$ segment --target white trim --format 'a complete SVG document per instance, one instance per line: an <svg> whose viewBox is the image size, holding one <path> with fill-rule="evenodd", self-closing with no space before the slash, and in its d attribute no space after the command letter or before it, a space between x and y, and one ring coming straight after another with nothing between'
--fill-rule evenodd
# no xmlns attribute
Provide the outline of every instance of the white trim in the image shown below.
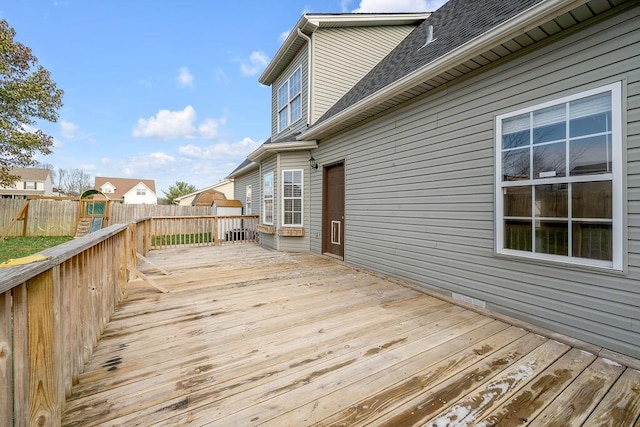
<svg viewBox="0 0 640 427"><path fill-rule="evenodd" d="M599 267L622 271L624 266L623 252L625 241L623 230L624 208L623 155L622 132L623 121L622 112L622 82L618 82L582 92L496 116L495 121L495 144L494 148L495 162L495 186L494 190L495 198L495 250L497 254L514 256L569 264ZM512 117L533 112L557 105L566 104L571 101L606 92L611 93L611 104L612 124L611 128L612 150L612 173L606 174L570 176L567 169L567 177L557 178L546 178L507 182L502 182L502 121ZM546 184L585 182L594 182L597 181L612 181L612 261L606 261L575 257L537 253L532 245L532 252L504 248L504 208L503 189L514 186L530 186ZM532 241L535 241L535 229L532 229Z"/></svg>
<svg viewBox="0 0 640 427"><path fill-rule="evenodd" d="M262 175L262 198L261 202L262 206L261 219L262 223L266 225L274 225L275 221L275 184L274 179L275 175L273 170ZM266 197L265 184L265 177L271 175L271 201L272 209L271 207L272 218L270 222L266 222L266 202L265 195Z"/></svg>
<svg viewBox="0 0 640 427"><path fill-rule="evenodd" d="M282 216L281 223L282 227L303 227L304 221L304 169L283 169L282 172L281 195L281 209ZM300 172L300 177L301 195L298 197L285 197L284 187L285 183L284 174L287 172ZM300 216L300 223L285 224L285 200L296 200L300 198L301 205Z"/></svg>
<svg viewBox="0 0 640 427"><path fill-rule="evenodd" d="M346 27L369 26L377 26L416 25L428 18L432 14L429 12L416 12L418 13L378 14L342 14L338 15L334 14L306 14L302 15L261 75L258 80L262 85L271 85L280 73L280 66L292 49L295 49L296 42L299 37L298 29L305 34L311 35L320 27Z"/></svg>
<svg viewBox="0 0 640 427"><path fill-rule="evenodd" d="M253 197L252 184L247 184L245 188L245 215L252 215L253 213Z"/></svg>
<svg viewBox="0 0 640 427"><path fill-rule="evenodd" d="M302 119L303 116L302 111L302 88L303 84L302 73L302 66L300 65L293 71L292 71L282 84L276 89L276 109L278 134L290 127L295 123ZM300 100L300 115L297 119L293 120L292 113L292 102L299 97ZM299 90L291 97L291 81L294 75L299 72ZM287 84L287 103L280 108L280 90ZM285 109L287 109L287 125L283 127L280 122L280 113Z"/></svg>
<svg viewBox="0 0 640 427"><path fill-rule="evenodd" d="M253 162L259 162L263 157L280 152L306 150L310 150L318 147L317 141L289 141L291 142L273 143L264 143L246 157Z"/></svg>
<svg viewBox="0 0 640 427"><path fill-rule="evenodd" d="M320 139L330 132L332 128L357 115L377 106L382 103L450 69L471 59L484 51L509 40L563 13L571 10L587 2L589 0L546 0L537 4L444 55L410 73L332 116L299 135L299 139Z"/></svg>

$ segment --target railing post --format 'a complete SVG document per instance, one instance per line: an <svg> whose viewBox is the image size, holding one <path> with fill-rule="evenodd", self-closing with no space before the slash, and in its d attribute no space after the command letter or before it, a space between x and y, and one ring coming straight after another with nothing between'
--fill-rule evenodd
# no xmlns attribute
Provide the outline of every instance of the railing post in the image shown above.
<svg viewBox="0 0 640 427"><path fill-rule="evenodd" d="M39 426L59 426L61 421L62 409L64 398L61 358L62 352L60 338L59 309L59 291L55 278L60 267L55 267L27 281L28 295L27 305L28 317L28 332L29 406L28 425Z"/></svg>
<svg viewBox="0 0 640 427"><path fill-rule="evenodd" d="M11 291L0 293L0 425L7 426L13 426L13 355L11 339L12 335L12 328Z"/></svg>
<svg viewBox="0 0 640 427"><path fill-rule="evenodd" d="M127 240L126 249L126 265L136 267L137 265L137 259L136 254L138 237L137 234L137 226L135 222L131 222L128 226L126 235L127 235L126 242ZM127 269L127 281L131 278L131 274Z"/></svg>

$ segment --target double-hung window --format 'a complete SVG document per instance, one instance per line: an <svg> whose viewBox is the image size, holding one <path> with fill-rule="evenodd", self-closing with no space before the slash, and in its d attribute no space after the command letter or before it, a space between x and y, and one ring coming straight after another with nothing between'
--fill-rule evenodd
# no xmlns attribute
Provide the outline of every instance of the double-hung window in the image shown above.
<svg viewBox="0 0 640 427"><path fill-rule="evenodd" d="M137 188L136 191L136 195L139 196L146 196L146 190L143 188Z"/></svg>
<svg viewBox="0 0 640 427"><path fill-rule="evenodd" d="M245 214L248 215L252 215L252 185L248 185L246 186L245 197Z"/></svg>
<svg viewBox="0 0 640 427"><path fill-rule="evenodd" d="M279 132L287 128L287 127L301 118L301 68L298 68L280 87L277 92L278 118L278 130Z"/></svg>
<svg viewBox="0 0 640 427"><path fill-rule="evenodd" d="M274 172L269 172L263 176L263 199L262 224L273 225L274 221Z"/></svg>
<svg viewBox="0 0 640 427"><path fill-rule="evenodd" d="M283 226L303 226L303 170L284 170L283 173L282 187L283 201Z"/></svg>
<svg viewBox="0 0 640 427"><path fill-rule="evenodd" d="M621 83L616 83L568 97L529 108L501 115L496 118L496 248L498 253L622 270L623 233L622 228L623 201Z"/></svg>

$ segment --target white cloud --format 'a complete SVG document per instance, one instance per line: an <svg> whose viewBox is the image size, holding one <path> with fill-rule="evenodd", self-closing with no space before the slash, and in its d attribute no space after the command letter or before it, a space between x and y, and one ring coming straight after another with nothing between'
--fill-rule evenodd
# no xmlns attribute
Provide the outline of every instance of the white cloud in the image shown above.
<svg viewBox="0 0 640 427"><path fill-rule="evenodd" d="M229 79L224 70L223 69L219 67L215 69L214 76L217 82L221 84L227 84L229 83Z"/></svg>
<svg viewBox="0 0 640 427"><path fill-rule="evenodd" d="M279 35L278 40L281 44L286 40L290 33L290 31L284 31Z"/></svg>
<svg viewBox="0 0 640 427"><path fill-rule="evenodd" d="M213 139L217 138L218 134L218 128L222 125L226 124L226 118L222 117L224 118L218 119L207 119L202 123L198 127L198 133L201 138L209 139Z"/></svg>
<svg viewBox="0 0 640 427"><path fill-rule="evenodd" d="M218 131L220 127L226 124L226 116L218 119L208 118L204 119L200 124L196 123L197 116L196 111L190 104L182 110L176 111L172 111L164 109L159 111L156 115L147 119L143 118L139 118L136 126L133 131L133 136L139 138L159 138L165 140L190 139L215 139L218 135Z"/></svg>
<svg viewBox="0 0 640 427"><path fill-rule="evenodd" d="M264 53L260 51L253 51L250 56L248 62L241 62L241 71L243 75L248 76L252 76L257 74L268 64L269 60L268 56Z"/></svg>
<svg viewBox="0 0 640 427"><path fill-rule="evenodd" d="M208 146L200 146L193 144L189 144L179 148L179 153L187 158L200 159L224 159L230 157L236 157L240 158L247 155L258 147L259 143L247 137L238 142L234 143L221 142Z"/></svg>
<svg viewBox="0 0 640 427"><path fill-rule="evenodd" d="M194 81L194 77L191 73L189 69L186 67L181 67L178 71L179 73L175 80L177 80L179 85L183 87L187 87L192 88L193 86Z"/></svg>
<svg viewBox="0 0 640 427"><path fill-rule="evenodd" d="M79 129L79 126L73 122L62 120L61 123L62 135L64 138L71 139L76 137L78 133Z"/></svg>
<svg viewBox="0 0 640 427"><path fill-rule="evenodd" d="M354 13L370 13L393 12L417 12L434 11L444 4L447 0L360 0L359 7L353 10ZM343 7L347 6L347 3L343 3Z"/></svg>

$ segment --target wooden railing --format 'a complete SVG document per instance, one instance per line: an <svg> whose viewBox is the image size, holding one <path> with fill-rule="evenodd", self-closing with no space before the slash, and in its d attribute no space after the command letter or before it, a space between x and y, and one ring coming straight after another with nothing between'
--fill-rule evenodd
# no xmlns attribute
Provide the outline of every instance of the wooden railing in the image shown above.
<svg viewBox="0 0 640 427"><path fill-rule="evenodd" d="M258 216L214 217L142 218L127 224L117 224L41 252L44 259L27 264L0 269L0 426L60 425L65 398L81 372L104 328L119 303L125 299L130 276L135 275L155 286L162 292L167 291L137 270L137 263L154 247L166 247L180 245L207 245L255 241Z"/></svg>
<svg viewBox="0 0 640 427"><path fill-rule="evenodd" d="M47 259L28 264L0 269L0 426L59 425L65 399L91 353L100 335L119 302L127 296L127 263L132 262L129 254L136 251L135 227L139 226L115 225L41 252Z"/></svg>
<svg viewBox="0 0 640 427"><path fill-rule="evenodd" d="M259 220L259 216L191 216L189 217L153 217L151 228L151 248L154 249L181 246L207 246L231 243L239 243L256 242L259 234L255 231Z"/></svg>

